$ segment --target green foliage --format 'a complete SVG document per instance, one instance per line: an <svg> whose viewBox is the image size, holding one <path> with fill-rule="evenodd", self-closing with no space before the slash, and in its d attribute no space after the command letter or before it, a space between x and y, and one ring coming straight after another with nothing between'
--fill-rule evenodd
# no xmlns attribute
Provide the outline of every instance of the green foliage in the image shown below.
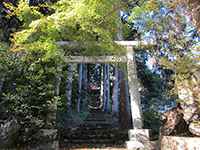
<svg viewBox="0 0 200 150"><path fill-rule="evenodd" d="M161 125L160 116L160 114L153 110L150 110L143 113L144 117L143 115L144 119L144 128L149 129L153 130L152 131L152 135L151 138L155 139L154 140L159 138L159 129Z"/></svg>
<svg viewBox="0 0 200 150"><path fill-rule="evenodd" d="M157 10L159 7L159 1L155 0L149 0L144 2L143 3L143 4L139 6L134 7L132 10L132 11L131 15L129 19L130 21L136 19L136 18L141 16L143 14L153 11Z"/></svg>
<svg viewBox="0 0 200 150"><path fill-rule="evenodd" d="M178 60L175 65L176 67L177 77L177 81L181 81L180 82L184 80L185 79L189 79L193 73L197 70L198 70L199 66L196 61L195 61L189 57L185 57L178 59Z"/></svg>
<svg viewBox="0 0 200 150"><path fill-rule="evenodd" d="M136 60L137 60L137 67L138 77L142 86L142 90L140 91L141 95L141 100L143 107L144 127L152 129L154 139L158 139L159 127L160 129L161 124L160 117L161 113L157 111L162 107L159 106L162 106L166 104L168 100L172 100L172 98L168 93L171 87L169 86L169 82L166 81L166 78L162 79L160 75L154 73L153 74L151 70L149 70L145 64L145 62L142 58L146 52L143 50L139 50L141 51L137 51L136 56L138 56Z"/></svg>
<svg viewBox="0 0 200 150"><path fill-rule="evenodd" d="M24 27L28 27L29 24L33 21L42 17L43 15L38 11L38 7L30 7L28 4L26 0L20 0L19 3L18 7L14 10L14 12L21 21L23 21L23 25Z"/></svg>
<svg viewBox="0 0 200 150"><path fill-rule="evenodd" d="M56 42L65 40L68 41L78 41L79 43L84 45L84 48L79 51L84 54L91 54L98 53L100 49L102 54L106 54L113 51L119 50L121 49L114 44L113 39L116 33L118 17L116 12L110 12L110 10L115 9L116 6L119 5L119 1L114 0L108 1L105 0L103 1L84 0L76 1L61 0L51 6L55 11L52 15L46 16L40 14L37 9L28 7L23 0L22 3L18 6L17 11L18 16L24 23L24 28L18 32L14 34L14 37L12 41L14 45L12 49L14 51L24 50L37 51L35 50L47 52L47 55L51 54L51 56L47 56L47 59L56 55L63 54L62 49ZM67 54L73 54L73 52L68 49ZM88 44L87 41L91 42L93 44Z"/></svg>
<svg viewBox="0 0 200 150"><path fill-rule="evenodd" d="M174 73L170 80L166 80L169 84L169 90L167 95L171 94L173 97L178 98L178 93L177 88L179 84L184 84L185 80L189 82L191 87L199 88L199 86L195 84L192 80L191 76L193 76L194 72L199 69L199 53L199 49L197 45L200 44L193 39L197 35L193 32L192 36L188 37L188 32L192 32L187 29L193 27L187 20L183 13L185 8L181 5L175 5L170 7L171 4L167 5L169 1L163 2L161 3L158 2L156 6L157 8L150 9L146 8L147 2L140 7L133 8L133 11L129 21L132 22L137 19L143 23L140 31L141 35L145 35L147 33L153 32L152 36L155 43L156 41L156 46L151 48L152 55L156 56L160 66L163 68L171 69ZM163 7L167 8L168 13L162 13L158 10ZM195 91L194 90L192 94L195 95ZM199 100L196 97L195 100Z"/></svg>
<svg viewBox="0 0 200 150"><path fill-rule="evenodd" d="M3 51L4 51L8 50L9 46L8 43L4 42L0 42L0 52Z"/></svg>
<svg viewBox="0 0 200 150"><path fill-rule="evenodd" d="M39 126L45 126L47 122L46 119L49 112L54 109L49 110L51 104L58 100L54 93L55 79L55 75L57 74L57 70L54 59L49 62L45 62L40 59L44 54L36 52L26 53L13 52L9 52L3 51L5 52L0 52L0 78L4 80L4 84L1 95L0 99L1 105L1 109L9 113L15 114L19 121L23 122L24 126L30 127L34 124L38 124L35 122L30 122L34 119L43 121Z"/></svg>
<svg viewBox="0 0 200 150"><path fill-rule="evenodd" d="M117 24L119 19L118 14L118 9L121 5L120 0L81 0L77 1L71 0L61 0L55 3L49 3L44 5L50 9L53 9L52 13L47 15L42 14L40 8L45 6L41 5L32 7L28 5L26 0L20 0L17 6L8 6L12 13L5 17L7 22L14 18L16 20L21 23L19 29L15 24L11 24L8 29L1 27L0 32L0 38L4 36L5 32L9 31L8 38L6 38L5 42L0 42L0 82L3 78L3 87L0 92L0 101L2 110L16 115L19 121L26 127L30 127L34 124L38 127L44 127L47 123L48 115L52 111L51 105L58 101L59 108L63 109L64 97L55 96L56 76L62 76L63 72L62 68L63 64L63 58L67 55L72 55L76 54L81 55L105 55L113 53L121 53L121 47L117 46L113 41L116 35L117 29ZM77 41L81 45L74 48L68 46L62 47L57 44L58 41ZM81 116L77 116L78 120L82 120L87 116L87 112ZM13 36L9 36L11 32ZM60 94L63 94L64 89Z"/></svg>

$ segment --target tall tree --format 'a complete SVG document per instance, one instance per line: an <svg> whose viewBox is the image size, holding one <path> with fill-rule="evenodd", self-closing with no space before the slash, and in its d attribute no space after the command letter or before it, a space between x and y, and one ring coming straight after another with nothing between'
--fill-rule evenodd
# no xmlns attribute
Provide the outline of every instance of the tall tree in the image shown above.
<svg viewBox="0 0 200 150"><path fill-rule="evenodd" d="M170 4L174 4L171 6L175 7L180 6L185 6L183 7L187 8L188 14L189 15L191 16L193 23L198 29L199 32L200 30L200 1L198 0L176 0L174 1ZM168 0L167 2L170 3L168 2L172 2Z"/></svg>
<svg viewBox="0 0 200 150"><path fill-rule="evenodd" d="M120 103L119 94L119 90L120 92L119 85L120 81L119 80L119 69L116 67L114 67L114 81L113 85L114 84L113 88L112 97L112 111L113 115L118 117L119 115L119 109L120 105L119 101Z"/></svg>
<svg viewBox="0 0 200 150"><path fill-rule="evenodd" d="M111 101L110 96L110 65L108 64L104 64L103 69L103 102L104 100L103 111L106 112L110 112L111 107L110 103L111 105L110 99Z"/></svg>
<svg viewBox="0 0 200 150"><path fill-rule="evenodd" d="M79 72L78 70L79 77L78 82L78 91L77 106L77 112L81 112L81 106L83 98L82 97L83 82L83 64L79 64L78 67Z"/></svg>

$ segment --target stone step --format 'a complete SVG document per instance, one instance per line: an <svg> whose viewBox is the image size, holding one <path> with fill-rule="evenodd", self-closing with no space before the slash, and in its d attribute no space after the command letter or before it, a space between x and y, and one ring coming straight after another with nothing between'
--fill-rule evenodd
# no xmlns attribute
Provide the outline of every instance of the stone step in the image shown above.
<svg viewBox="0 0 200 150"><path fill-rule="evenodd" d="M92 143L94 144L90 143L88 144L86 143L82 144L68 143L69 144L64 143L60 143L60 149L58 150L126 150L126 144L125 146L124 142L120 143L115 143L114 146L111 142L111 144L106 144Z"/></svg>
<svg viewBox="0 0 200 150"><path fill-rule="evenodd" d="M111 118L103 117L105 118L94 118L91 117L87 118L83 121L109 121L107 122L111 121L111 123L113 119Z"/></svg>
<svg viewBox="0 0 200 150"><path fill-rule="evenodd" d="M79 140L81 139L76 140L64 139L64 143L73 144L81 144L79 145L84 144L103 144L107 145L106 144L110 145L121 144L125 145L125 144L124 140L120 140L122 141L118 140L117 141L114 139L101 139L95 140L97 139L93 139L87 140L89 139L85 139Z"/></svg>
<svg viewBox="0 0 200 150"><path fill-rule="evenodd" d="M103 121L104 122L105 121L110 122L111 120L111 122L115 119L106 117L99 118L95 118L89 117L84 120L85 121Z"/></svg>
<svg viewBox="0 0 200 150"><path fill-rule="evenodd" d="M89 113L87 117L98 117L96 118L101 117L112 117L112 114L109 114L102 112L98 113Z"/></svg>
<svg viewBox="0 0 200 150"><path fill-rule="evenodd" d="M114 119L111 114L106 114L103 112L97 111L89 114L84 121L83 124L79 125L77 128L65 129L62 131L60 131L61 143L62 146L69 146L70 148L74 146L79 146L84 145L96 147L94 146L99 145L104 146L107 145L111 145L109 146L118 145L122 146L121 145L125 146L125 141L129 140L128 139L128 130L124 130L120 129L115 126L114 125Z"/></svg>
<svg viewBox="0 0 200 150"><path fill-rule="evenodd" d="M113 115L111 114L110 114L102 112L97 112L99 113L89 113L88 116L108 116L108 117Z"/></svg>
<svg viewBox="0 0 200 150"><path fill-rule="evenodd" d="M124 133L128 135L128 133L129 129L111 128L113 127L107 128L102 128L104 127L99 128L94 126L92 127L85 127L71 128L65 129L59 132L63 133L66 132L64 133L77 132L86 132L84 133L93 132L98 132L113 133Z"/></svg>
<svg viewBox="0 0 200 150"><path fill-rule="evenodd" d="M68 133L66 134L75 133L90 134L95 134L99 133L106 134L127 134L128 136L128 134L127 130L119 130L105 129L107 130L100 128L102 129L90 129L92 128L86 129L87 128L83 129L79 129L81 128L74 130L66 130L62 132L64 133Z"/></svg>
<svg viewBox="0 0 200 150"><path fill-rule="evenodd" d="M99 134L90 134L92 133L87 134L77 133L78 134L74 133L72 134L65 135L62 137L69 139L124 139L128 140L128 135L126 134L122 134L118 133L114 134L101 134L103 133Z"/></svg>
<svg viewBox="0 0 200 150"><path fill-rule="evenodd" d="M101 124L105 124L113 126L112 125L112 121L102 121L96 120L92 120L90 121L86 120L85 119L84 124L90 124L88 125L93 124L99 124L100 125Z"/></svg>
<svg viewBox="0 0 200 150"><path fill-rule="evenodd" d="M98 109L93 109L89 107L89 109L88 109L90 113L106 113L102 111L104 110ZM94 105L93 105L91 106L96 106Z"/></svg>
<svg viewBox="0 0 200 150"><path fill-rule="evenodd" d="M128 138L127 137L123 137L113 138L114 137L110 138L108 137L104 138L106 137L102 137L96 138L97 137L93 138L86 138L88 137L82 138L70 138L66 137L68 138L63 138L62 141L64 141L66 144L66 142L73 143L75 142L76 144L76 141L83 141L79 144L86 143L93 143L97 142L95 143L100 143L100 144L104 142L102 141L107 141L106 143L114 144L113 143L113 142L116 143L122 143L118 141L123 141L124 144L127 140L128 142Z"/></svg>
<svg viewBox="0 0 200 150"><path fill-rule="evenodd" d="M126 130L121 130L117 128L112 128L114 129L110 128L108 129L98 128L100 129L96 128L76 128L74 129L68 129L60 132L62 137L66 138L77 139L84 139L89 138L87 139L94 138L98 139L101 138L113 138L118 139L123 138L128 139L128 131Z"/></svg>
<svg viewBox="0 0 200 150"><path fill-rule="evenodd" d="M100 122L96 123L98 122L92 123L94 122L87 122L81 125L80 126L80 127L88 129L91 128L91 129L94 128L98 129L107 128L112 128L113 125L109 123L98 123Z"/></svg>
<svg viewBox="0 0 200 150"><path fill-rule="evenodd" d="M125 133L115 133L111 132L113 133L103 132L88 132L90 133L82 132L73 132L75 133L62 134L63 137L70 137L68 138L74 137L78 138L89 137L97 137L95 138L101 137L105 137L103 138L110 137L108 138L113 137L113 138L116 137L114 138L121 137L127 137L128 139L128 135Z"/></svg>
<svg viewBox="0 0 200 150"><path fill-rule="evenodd" d="M123 148L117 147L111 147L99 148L97 145L97 148L93 147L89 147L89 145L87 148L87 145L83 145L81 148L79 145L79 148L73 147L69 149L72 150L128 150L124 147L125 148L121 147ZM68 148L61 148L58 150L68 150Z"/></svg>

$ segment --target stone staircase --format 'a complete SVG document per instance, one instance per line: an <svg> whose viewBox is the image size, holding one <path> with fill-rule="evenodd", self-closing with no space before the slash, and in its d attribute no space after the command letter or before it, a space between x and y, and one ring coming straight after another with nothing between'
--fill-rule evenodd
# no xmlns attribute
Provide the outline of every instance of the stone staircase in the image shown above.
<svg viewBox="0 0 200 150"><path fill-rule="evenodd" d="M65 129L61 134L61 140L60 147L71 148L99 148L112 147L121 148L125 147L125 143L128 139L128 130L119 129L113 121L112 115L103 113L104 112L93 112L88 115L83 124L75 128L73 128Z"/></svg>

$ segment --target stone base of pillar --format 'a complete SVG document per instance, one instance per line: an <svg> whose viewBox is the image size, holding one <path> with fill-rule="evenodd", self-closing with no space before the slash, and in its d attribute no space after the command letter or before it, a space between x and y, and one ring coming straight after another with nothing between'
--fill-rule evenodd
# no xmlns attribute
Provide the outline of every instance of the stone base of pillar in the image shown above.
<svg viewBox="0 0 200 150"><path fill-rule="evenodd" d="M143 143L136 141L127 141L126 144L127 149L130 150L145 150L145 147Z"/></svg>
<svg viewBox="0 0 200 150"><path fill-rule="evenodd" d="M57 139L57 131L58 133L57 129L41 129L34 135L33 136L33 140L37 141L36 143L30 146L26 146L29 147L26 149L35 150L59 150L59 143Z"/></svg>
<svg viewBox="0 0 200 150"><path fill-rule="evenodd" d="M112 115L112 123L113 127L118 127L119 125L119 115L113 114Z"/></svg>
<svg viewBox="0 0 200 150"><path fill-rule="evenodd" d="M150 145L151 145L150 142L149 130L147 129L131 129L128 134L129 136L129 141L126 142L127 149L130 150L150 150L152 149Z"/></svg>
<svg viewBox="0 0 200 150"><path fill-rule="evenodd" d="M38 145L33 147L29 147L28 149L33 150L59 150L59 141L51 141L53 142L48 142L44 144L38 144Z"/></svg>
<svg viewBox="0 0 200 150"><path fill-rule="evenodd" d="M130 129L128 132L129 139L130 141L142 139L148 139L149 141L150 136L150 134L149 136L150 130L148 129Z"/></svg>

